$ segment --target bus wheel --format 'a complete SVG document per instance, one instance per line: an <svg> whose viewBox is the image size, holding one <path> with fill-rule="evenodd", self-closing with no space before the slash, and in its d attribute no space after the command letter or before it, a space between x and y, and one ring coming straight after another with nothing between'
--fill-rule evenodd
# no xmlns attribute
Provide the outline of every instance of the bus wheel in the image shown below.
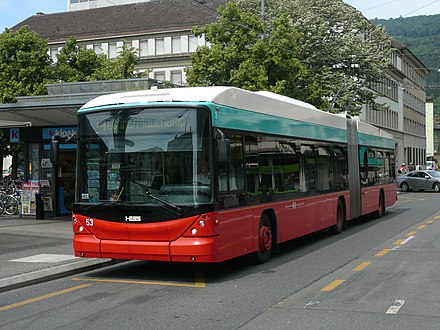
<svg viewBox="0 0 440 330"><path fill-rule="evenodd" d="M261 217L258 232L258 249L255 253L255 263L263 263L267 261L271 255L273 243L273 238L272 229L269 218L265 213Z"/></svg>
<svg viewBox="0 0 440 330"><path fill-rule="evenodd" d="M375 214L376 216L376 218L381 218L385 212L385 207L384 198L382 193L380 193L378 209Z"/></svg>
<svg viewBox="0 0 440 330"><path fill-rule="evenodd" d="M335 234L340 234L342 231L344 227L344 208L342 203L340 199L338 202L338 203L336 215L336 223L332 228L332 233Z"/></svg>

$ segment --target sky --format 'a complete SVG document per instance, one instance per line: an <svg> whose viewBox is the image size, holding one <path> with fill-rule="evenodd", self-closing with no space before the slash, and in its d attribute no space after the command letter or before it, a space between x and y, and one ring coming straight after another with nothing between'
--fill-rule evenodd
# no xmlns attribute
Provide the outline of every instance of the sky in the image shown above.
<svg viewBox="0 0 440 330"><path fill-rule="evenodd" d="M365 17L370 19L375 18L379 18L390 19L388 18L407 17L421 15L429 15L440 14L440 0L349 0L343 0L347 3L361 11ZM67 0L0 0L0 34L6 28L10 28L38 12L42 12L47 14L67 11Z"/></svg>

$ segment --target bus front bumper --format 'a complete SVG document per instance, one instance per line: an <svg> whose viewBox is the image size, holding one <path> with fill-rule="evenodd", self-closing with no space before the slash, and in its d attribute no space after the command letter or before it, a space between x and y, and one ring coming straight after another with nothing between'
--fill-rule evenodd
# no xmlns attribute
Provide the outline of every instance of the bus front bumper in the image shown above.
<svg viewBox="0 0 440 330"><path fill-rule="evenodd" d="M87 235L75 234L73 241L74 252L76 257L95 258L104 258L134 260L168 261L179 262L219 262L215 247L216 245L216 237L202 237L194 238L182 237L173 242L149 241L101 240L92 235Z"/></svg>

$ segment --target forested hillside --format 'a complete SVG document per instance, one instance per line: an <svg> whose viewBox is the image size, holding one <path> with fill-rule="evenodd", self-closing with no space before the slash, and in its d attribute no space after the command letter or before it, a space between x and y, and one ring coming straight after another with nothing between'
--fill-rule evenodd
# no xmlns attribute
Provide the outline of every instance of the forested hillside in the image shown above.
<svg viewBox="0 0 440 330"><path fill-rule="evenodd" d="M427 96L435 98L435 112L440 115L440 37L440 14L437 15L419 16L391 19L386 20L382 19L374 19L370 21L375 25L381 25L385 27L389 35L399 42L406 46L423 62L425 66L429 68L430 72L427 83L428 87Z"/></svg>

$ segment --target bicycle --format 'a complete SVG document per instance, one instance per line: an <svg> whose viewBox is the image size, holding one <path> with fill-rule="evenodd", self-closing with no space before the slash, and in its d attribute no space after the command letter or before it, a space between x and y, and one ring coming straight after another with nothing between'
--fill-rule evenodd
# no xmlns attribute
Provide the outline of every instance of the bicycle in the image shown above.
<svg viewBox="0 0 440 330"><path fill-rule="evenodd" d="M8 215L15 215L19 213L21 202L21 195L14 188L13 191L10 195L4 190L0 190L0 214L5 213Z"/></svg>

